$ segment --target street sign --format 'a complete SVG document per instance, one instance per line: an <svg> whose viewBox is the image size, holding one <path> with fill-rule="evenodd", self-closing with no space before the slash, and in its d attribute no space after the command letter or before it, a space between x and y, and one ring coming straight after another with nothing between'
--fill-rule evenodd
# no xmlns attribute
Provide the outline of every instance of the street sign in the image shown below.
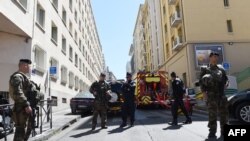
<svg viewBox="0 0 250 141"><path fill-rule="evenodd" d="M223 63L223 67L225 70L229 70L230 68L230 64L226 62Z"/></svg>
<svg viewBox="0 0 250 141"><path fill-rule="evenodd" d="M57 67L52 66L51 68L50 66L50 75L56 75L57 73Z"/></svg>

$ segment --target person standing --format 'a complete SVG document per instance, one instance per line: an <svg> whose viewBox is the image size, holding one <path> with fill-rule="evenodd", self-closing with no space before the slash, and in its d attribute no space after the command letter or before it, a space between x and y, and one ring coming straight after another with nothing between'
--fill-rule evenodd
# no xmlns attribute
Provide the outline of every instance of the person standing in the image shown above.
<svg viewBox="0 0 250 141"><path fill-rule="evenodd" d="M30 91L31 84L29 79L26 75L30 73L32 61L28 59L21 59L19 62L19 70L13 74L11 76L9 82L9 92L10 96L14 101L13 113L12 118L14 122L16 127L14 137L14 141L27 141L29 137L29 132L28 134L26 128L26 124L32 112L29 101L27 100L28 94Z"/></svg>
<svg viewBox="0 0 250 141"><path fill-rule="evenodd" d="M106 83L105 80L106 75L103 72L102 74L101 72L99 81L94 82L91 86L89 91L93 94L95 98L94 105L93 117L92 124L92 130L95 130L97 123L97 119L99 114L101 118L101 128L103 129L107 129L106 123L107 117L108 100L110 99L110 88L109 84Z"/></svg>
<svg viewBox="0 0 250 141"><path fill-rule="evenodd" d="M224 92L224 90L228 85L228 78L224 69L221 65L218 65L219 55L217 52L212 51L209 56L210 61L208 66L201 67L200 82L201 89L205 98L207 101L207 105L209 116L208 126L209 130L208 139L212 138L216 138L217 126L217 117L218 111L220 114L220 119L221 137L223 137L224 127L225 123L226 125L228 121L228 115L229 115L227 107L228 106L228 102Z"/></svg>
<svg viewBox="0 0 250 141"><path fill-rule="evenodd" d="M122 105L122 124L120 126L121 128L127 126L127 121L128 115L130 118L130 125L131 127L134 126L135 116L135 84L132 80L132 76L131 73L127 73L126 76L127 81L122 85L122 94L124 99L124 103Z"/></svg>
<svg viewBox="0 0 250 141"><path fill-rule="evenodd" d="M169 124L172 125L178 125L178 119L177 121L178 115L178 108L180 107L182 111L186 117L186 121L182 123L187 124L193 123L192 122L192 121L184 105L183 99L183 95L185 94L183 81L179 78L177 77L175 72L173 72L171 73L172 83L171 82L172 90L172 96L174 100L173 104L172 105L172 113L173 119L172 123Z"/></svg>

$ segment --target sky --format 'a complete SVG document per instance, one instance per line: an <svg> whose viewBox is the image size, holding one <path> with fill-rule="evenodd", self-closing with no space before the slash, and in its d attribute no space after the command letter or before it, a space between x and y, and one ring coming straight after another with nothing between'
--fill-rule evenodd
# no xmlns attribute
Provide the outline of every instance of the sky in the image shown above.
<svg viewBox="0 0 250 141"><path fill-rule="evenodd" d="M139 5L145 1L143 0L91 0L92 7L95 19L100 40L105 58L105 63L118 79L125 78L126 72L126 64L130 59L129 52L130 46L133 42L133 33L137 16L138 11L139 9Z"/></svg>

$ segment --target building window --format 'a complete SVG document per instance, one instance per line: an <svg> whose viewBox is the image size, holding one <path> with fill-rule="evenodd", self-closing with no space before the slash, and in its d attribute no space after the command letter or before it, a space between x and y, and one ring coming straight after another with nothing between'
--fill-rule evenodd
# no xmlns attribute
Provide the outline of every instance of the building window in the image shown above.
<svg viewBox="0 0 250 141"><path fill-rule="evenodd" d="M81 1L79 0L79 10L81 13Z"/></svg>
<svg viewBox="0 0 250 141"><path fill-rule="evenodd" d="M165 24L164 27L165 33L167 33L167 24Z"/></svg>
<svg viewBox="0 0 250 141"><path fill-rule="evenodd" d="M43 32L44 31L45 19L45 11L41 6L40 4L37 4L37 10L36 17L37 15L36 20L36 22L41 29L42 27Z"/></svg>
<svg viewBox="0 0 250 141"><path fill-rule="evenodd" d="M85 46L83 44L82 48L82 52L84 58L85 56Z"/></svg>
<svg viewBox="0 0 250 141"><path fill-rule="evenodd" d="M82 70L82 61L83 60L79 59L79 67L80 73Z"/></svg>
<svg viewBox="0 0 250 141"><path fill-rule="evenodd" d="M81 46L82 48L82 42L80 38L79 41L79 50L82 51Z"/></svg>
<svg viewBox="0 0 250 141"><path fill-rule="evenodd" d="M185 73L182 74L184 85L185 88L187 85L187 74Z"/></svg>
<svg viewBox="0 0 250 141"><path fill-rule="evenodd" d="M67 103L67 99L66 98L62 98L62 103Z"/></svg>
<svg viewBox="0 0 250 141"><path fill-rule="evenodd" d="M62 84L66 84L67 82L67 78L68 80L67 75L67 68L64 66L62 66L61 69L61 82Z"/></svg>
<svg viewBox="0 0 250 141"><path fill-rule="evenodd" d="M58 10L58 0L53 0L52 3L52 4L56 11Z"/></svg>
<svg viewBox="0 0 250 141"><path fill-rule="evenodd" d="M19 5L26 11L27 11L28 5L28 0L16 0Z"/></svg>
<svg viewBox="0 0 250 141"><path fill-rule="evenodd" d="M57 27L52 21L51 34L51 39L57 46L57 40L58 32Z"/></svg>
<svg viewBox="0 0 250 141"><path fill-rule="evenodd" d="M69 52L69 59L72 63L73 59L73 49L70 45Z"/></svg>
<svg viewBox="0 0 250 141"><path fill-rule="evenodd" d="M165 16L166 12L166 8L164 4L163 9L163 13Z"/></svg>
<svg viewBox="0 0 250 141"><path fill-rule="evenodd" d="M224 6L227 7L229 6L229 0L224 0Z"/></svg>
<svg viewBox="0 0 250 141"><path fill-rule="evenodd" d="M83 75L85 75L85 64L83 62Z"/></svg>
<svg viewBox="0 0 250 141"><path fill-rule="evenodd" d="M58 98L55 96L51 96L52 102L52 104L50 105L57 106L58 106Z"/></svg>
<svg viewBox="0 0 250 141"><path fill-rule="evenodd" d="M80 80L79 83L80 87L80 91L83 91L84 87L83 86L83 80Z"/></svg>
<svg viewBox="0 0 250 141"><path fill-rule="evenodd" d="M38 72L43 73L45 72L46 68L46 52L38 46L35 46L34 54L35 62L35 68Z"/></svg>
<svg viewBox="0 0 250 141"><path fill-rule="evenodd" d="M86 66L86 78L88 78L88 70Z"/></svg>
<svg viewBox="0 0 250 141"><path fill-rule="evenodd" d="M56 61L56 59L52 57L50 60L50 65L53 67L59 68L57 67L59 67L59 63L57 59ZM57 70L57 71L55 75L51 76L52 80L54 79L55 80L59 79L58 78L58 68Z"/></svg>
<svg viewBox="0 0 250 141"><path fill-rule="evenodd" d="M79 18L79 30L80 32L82 28L81 27L81 20Z"/></svg>
<svg viewBox="0 0 250 141"><path fill-rule="evenodd" d="M75 54L75 66L78 67L78 56L79 55Z"/></svg>
<svg viewBox="0 0 250 141"><path fill-rule="evenodd" d="M62 37L62 51L66 56L66 50L67 52L66 48L67 44L66 46L66 39L63 35Z"/></svg>
<svg viewBox="0 0 250 141"><path fill-rule="evenodd" d="M75 9L74 18L77 24L77 11Z"/></svg>
<svg viewBox="0 0 250 141"><path fill-rule="evenodd" d="M71 89L74 85L74 73L73 72L69 72L69 86Z"/></svg>
<svg viewBox="0 0 250 141"><path fill-rule="evenodd" d="M73 28L71 20L69 23L69 31L72 37Z"/></svg>
<svg viewBox="0 0 250 141"><path fill-rule="evenodd" d="M75 90L78 90L79 88L79 77L77 75L75 78Z"/></svg>
<svg viewBox="0 0 250 141"><path fill-rule="evenodd" d="M73 3L72 0L69 0L69 8L71 11L72 12Z"/></svg>
<svg viewBox="0 0 250 141"><path fill-rule="evenodd" d="M77 42L78 38L77 31L75 31L75 37L74 35L76 44L79 44Z"/></svg>
<svg viewBox="0 0 250 141"><path fill-rule="evenodd" d="M232 33L233 31L232 21L231 20L227 20L227 26L228 32Z"/></svg>
<svg viewBox="0 0 250 141"><path fill-rule="evenodd" d="M63 6L62 15L62 19L66 27L67 19L67 13L65 9L64 8Z"/></svg>

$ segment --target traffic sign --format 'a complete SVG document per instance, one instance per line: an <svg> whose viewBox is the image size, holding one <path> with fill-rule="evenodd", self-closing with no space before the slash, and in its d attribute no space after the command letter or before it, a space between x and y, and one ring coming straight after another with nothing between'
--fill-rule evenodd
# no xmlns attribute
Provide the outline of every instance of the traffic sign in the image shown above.
<svg viewBox="0 0 250 141"><path fill-rule="evenodd" d="M50 66L50 75L56 75L57 73L57 67L52 66L51 68Z"/></svg>
<svg viewBox="0 0 250 141"><path fill-rule="evenodd" d="M223 63L223 67L225 70L229 70L230 68L230 64L226 62Z"/></svg>

